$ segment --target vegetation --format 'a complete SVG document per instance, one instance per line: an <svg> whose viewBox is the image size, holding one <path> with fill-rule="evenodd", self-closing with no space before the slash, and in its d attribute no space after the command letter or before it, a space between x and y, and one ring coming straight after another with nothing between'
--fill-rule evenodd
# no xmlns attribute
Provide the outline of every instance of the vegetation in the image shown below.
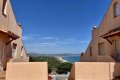
<svg viewBox="0 0 120 80"><path fill-rule="evenodd" d="M67 74L67 72L70 72L72 65L71 63L66 63L68 62L64 63L63 63L56 58L54 57L43 56L41 57L30 57L30 62L48 62L48 72L51 73L52 69L51 69L53 66L56 67L57 71L55 71L59 74Z"/></svg>
<svg viewBox="0 0 120 80"><path fill-rule="evenodd" d="M70 63L63 63L59 64L57 72L59 74L66 74L71 71L72 64Z"/></svg>

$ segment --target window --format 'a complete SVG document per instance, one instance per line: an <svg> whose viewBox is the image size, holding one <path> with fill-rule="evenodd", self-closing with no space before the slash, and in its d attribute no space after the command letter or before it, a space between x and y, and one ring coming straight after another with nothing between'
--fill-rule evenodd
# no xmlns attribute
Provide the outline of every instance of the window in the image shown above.
<svg viewBox="0 0 120 80"><path fill-rule="evenodd" d="M21 53L23 50L23 45L21 48Z"/></svg>
<svg viewBox="0 0 120 80"><path fill-rule="evenodd" d="M15 57L17 50L17 44L13 43L12 48L12 57Z"/></svg>
<svg viewBox="0 0 120 80"><path fill-rule="evenodd" d="M99 51L99 55L101 55L101 56L105 55L105 43L103 42L104 43L99 43L98 45Z"/></svg>
<svg viewBox="0 0 120 80"><path fill-rule="evenodd" d="M21 57L23 57L23 45L21 48Z"/></svg>
<svg viewBox="0 0 120 80"><path fill-rule="evenodd" d="M114 5L113 10L114 17L120 16L119 15L119 8L118 3L117 1Z"/></svg>
<svg viewBox="0 0 120 80"><path fill-rule="evenodd" d="M90 47L90 56L92 56L92 47Z"/></svg>
<svg viewBox="0 0 120 80"><path fill-rule="evenodd" d="M2 12L5 17L7 14L7 9L8 3L7 5L7 0L3 0L3 3Z"/></svg>

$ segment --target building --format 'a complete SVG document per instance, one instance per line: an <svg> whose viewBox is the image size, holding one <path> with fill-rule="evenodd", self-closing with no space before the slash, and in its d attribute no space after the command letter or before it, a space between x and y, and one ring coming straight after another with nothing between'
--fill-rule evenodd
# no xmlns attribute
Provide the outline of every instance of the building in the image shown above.
<svg viewBox="0 0 120 80"><path fill-rule="evenodd" d="M89 44L88 48L86 49L85 53L82 53L80 57L80 62L78 62L74 63L70 73L69 80L120 80L120 47L120 0L112 0L110 5L103 18L99 26L97 27L93 27L92 34L92 39Z"/></svg>
<svg viewBox="0 0 120 80"><path fill-rule="evenodd" d="M25 49L23 44L22 37L22 28L20 24L18 23L17 22L11 6L10 0L0 0L0 69L1 71L6 69L6 66L7 62L27 62L29 61L29 57L27 57Z"/></svg>
<svg viewBox="0 0 120 80"><path fill-rule="evenodd" d="M11 5L10 0L0 0L0 80L48 80L48 67L47 62L33 62L35 63L29 62L29 58L26 53L22 39L22 26L18 23L17 22Z"/></svg>
<svg viewBox="0 0 120 80"><path fill-rule="evenodd" d="M91 40L89 45L87 49L84 54L81 55L80 61L83 62L116 62L120 61L120 0L112 0L112 1L109 7L102 20L100 24L97 28L93 27L92 34L92 40Z"/></svg>

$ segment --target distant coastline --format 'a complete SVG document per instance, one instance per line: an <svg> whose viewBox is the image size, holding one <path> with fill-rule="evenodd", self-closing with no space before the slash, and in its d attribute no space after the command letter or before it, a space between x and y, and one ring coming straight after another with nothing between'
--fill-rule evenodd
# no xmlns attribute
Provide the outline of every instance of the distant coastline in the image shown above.
<svg viewBox="0 0 120 80"><path fill-rule="evenodd" d="M63 63L68 62L68 61L63 59L63 58L59 56L60 57L56 57L56 59Z"/></svg>
<svg viewBox="0 0 120 80"><path fill-rule="evenodd" d="M58 60L63 63L67 62L70 63L79 62L80 60L80 54L73 54L69 53L65 54L43 54L33 53L29 53L29 56L34 57L43 57L41 56L46 57L44 56L49 57L53 57L57 59Z"/></svg>
<svg viewBox="0 0 120 80"><path fill-rule="evenodd" d="M59 56L60 57L55 57L55 58L63 63L67 62L70 63L79 62L80 61L80 57L78 56L69 56L65 57L67 56L63 57Z"/></svg>
<svg viewBox="0 0 120 80"><path fill-rule="evenodd" d="M63 59L71 63L78 62L80 62L80 56L66 56L68 57L63 57Z"/></svg>
<svg viewBox="0 0 120 80"><path fill-rule="evenodd" d="M80 56L80 54L74 54L70 53L58 54L45 54L41 53L43 54L37 53L28 53L29 55L34 57L45 56L49 56L58 57L58 56L62 57L75 56Z"/></svg>

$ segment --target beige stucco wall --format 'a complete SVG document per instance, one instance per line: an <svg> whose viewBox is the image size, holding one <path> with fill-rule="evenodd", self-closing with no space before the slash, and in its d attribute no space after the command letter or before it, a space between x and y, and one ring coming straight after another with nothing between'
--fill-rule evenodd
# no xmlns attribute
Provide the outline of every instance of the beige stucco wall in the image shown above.
<svg viewBox="0 0 120 80"><path fill-rule="evenodd" d="M21 62L19 63L8 63L6 73L6 80L48 80L48 68L47 70L48 66L47 68L47 62L33 62L35 63L27 62Z"/></svg>
<svg viewBox="0 0 120 80"><path fill-rule="evenodd" d="M70 75L69 76L69 80L75 80L75 64L73 64Z"/></svg>
<svg viewBox="0 0 120 80"><path fill-rule="evenodd" d="M108 62L78 62L74 63L74 65L71 71L70 75L69 80L112 80L114 77L119 76L120 76L120 63Z"/></svg>
<svg viewBox="0 0 120 80"><path fill-rule="evenodd" d="M21 36L21 30L19 26L17 24L15 16L13 12L12 6L11 5L10 0L7 0L7 5L6 12L7 12L5 17L3 14L3 10L2 12L3 6L3 0L0 0L0 29L4 30L5 31L10 31L20 36Z"/></svg>
<svg viewBox="0 0 120 80"><path fill-rule="evenodd" d="M81 56L81 60L79 61L83 62L87 61L87 62L89 61L94 62L98 60L102 61L99 59L101 58L102 60L102 57L99 57L98 50L98 44L104 42L105 44L105 55L103 56L104 60L104 61L108 61L108 58L110 61L111 55L115 54L114 44L110 44L107 40L102 38L101 36L105 34L109 31L118 27L120 27L120 16L118 16L114 18L113 11L113 7L116 2L116 0L113 0L112 1L102 20L100 24L96 29L92 30L92 39L89 46L88 47L85 52L84 56ZM92 52L93 56L91 58L90 54L90 52L89 48L92 47ZM120 13L120 0L117 0L118 1L119 11L119 15ZM113 38L118 39L120 40L120 37L116 38L115 37ZM104 56L106 56L106 60L105 58ZM112 62L112 59L111 60Z"/></svg>
<svg viewBox="0 0 120 80"><path fill-rule="evenodd" d="M5 77L6 73L7 72L3 71L1 72L0 73L0 80L5 80Z"/></svg>
<svg viewBox="0 0 120 80"><path fill-rule="evenodd" d="M0 0L0 29L2 29L6 30L7 28L7 20L5 16L3 16L2 11L3 4L3 0Z"/></svg>
<svg viewBox="0 0 120 80"><path fill-rule="evenodd" d="M17 39L12 41L12 42L6 45L6 43L10 41L10 38L4 34L0 32L0 39L3 43L4 47L3 46L3 51L2 60L4 68L6 68L6 64L11 58L14 62L17 61L22 61L27 62L25 61L29 62L29 57L27 57L25 49L23 44L22 37L22 27L19 25L18 24L15 17L10 1L11 0L7 0L6 6L7 5L5 9L6 14L4 16L3 14L3 10L2 12L3 6L3 1L5 0L0 0L0 30L1 30L7 33L9 31L20 37L20 38ZM16 52L15 57L12 57L12 47L13 43L17 44L17 54ZM23 52L21 49L23 45Z"/></svg>

